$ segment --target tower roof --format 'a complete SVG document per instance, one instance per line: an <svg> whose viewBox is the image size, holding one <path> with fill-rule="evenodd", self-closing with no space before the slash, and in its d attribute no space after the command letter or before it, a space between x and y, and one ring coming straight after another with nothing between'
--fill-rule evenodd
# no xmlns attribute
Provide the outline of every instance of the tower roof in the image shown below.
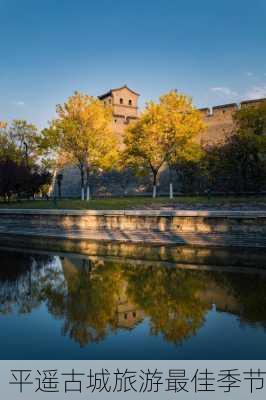
<svg viewBox="0 0 266 400"><path fill-rule="evenodd" d="M131 89L126 85L123 86L118 88L111 89L107 92L97 97L101 100L107 97L112 95L112 92L117 91L118 91L125 88L137 96L139 96L139 94Z"/></svg>

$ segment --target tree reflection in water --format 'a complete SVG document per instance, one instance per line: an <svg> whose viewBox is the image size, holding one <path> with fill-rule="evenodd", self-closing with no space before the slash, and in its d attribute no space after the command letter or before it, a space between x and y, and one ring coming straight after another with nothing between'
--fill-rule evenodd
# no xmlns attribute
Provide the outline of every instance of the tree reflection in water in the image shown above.
<svg viewBox="0 0 266 400"><path fill-rule="evenodd" d="M145 318L149 322L151 335L161 335L169 342L179 344L196 334L204 323L207 313L215 303L217 311L227 312L238 316L241 323L254 324L266 328L266 279L258 274L195 271L180 269L174 265L146 263L142 266L123 261L113 261L107 258L90 257L84 258L79 256L59 258L58 256L4 252L0 254L1 267L0 272L0 314L21 313L29 313L45 302L50 314L63 322L62 332L83 346L103 340L107 335L120 329L132 329Z"/></svg>
<svg viewBox="0 0 266 400"><path fill-rule="evenodd" d="M264 275L256 274L226 274L212 273L211 276L214 282L216 282L217 286L224 288L232 300L228 306L228 309L222 311L228 311L238 316L241 324L244 325L252 325L262 327L266 330L266 280Z"/></svg>
<svg viewBox="0 0 266 400"><path fill-rule="evenodd" d="M56 257L36 254L37 255L31 255L23 253L16 253L6 251L0 253L0 314L8 314L16 311L19 313L28 313L41 304L42 300L42 289L43 285L49 278L49 274L52 270L53 280L56 275L58 268L56 261ZM58 287L58 282L53 283Z"/></svg>
<svg viewBox="0 0 266 400"><path fill-rule="evenodd" d="M155 266L157 267L150 266L145 268L135 268L127 270L126 275L129 283L128 290L129 294L134 300L144 311L146 316L150 317L151 330L152 334L161 334L169 341L176 343L182 342L183 340L196 333L198 329L202 326L206 313L210 308L210 304L203 299L197 298L197 293L204 290L206 286L205 274L195 272Z"/></svg>

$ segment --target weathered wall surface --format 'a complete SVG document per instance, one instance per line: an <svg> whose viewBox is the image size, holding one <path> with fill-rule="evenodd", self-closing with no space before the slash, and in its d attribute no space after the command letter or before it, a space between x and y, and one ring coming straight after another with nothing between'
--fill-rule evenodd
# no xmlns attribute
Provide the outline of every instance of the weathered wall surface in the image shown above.
<svg viewBox="0 0 266 400"><path fill-rule="evenodd" d="M259 104L266 101L266 99L259 99L257 100L242 101L239 105L235 103L216 106L211 109L209 108L204 108L200 109L204 122L206 126L206 130L201 133L198 138L199 143L204 146L208 145L221 144L231 135L234 133L234 123L233 116L236 111L240 108L249 107L255 107Z"/></svg>
<svg viewBox="0 0 266 400"><path fill-rule="evenodd" d="M206 126L206 130L202 132L199 136L199 143L203 146L215 144L222 142L229 136L233 133L234 127L233 116L235 112L238 108L237 104L226 105L213 107L212 112L209 108L200 110L202 114L204 122Z"/></svg>
<svg viewBox="0 0 266 400"><path fill-rule="evenodd" d="M208 211L171 211L173 212L135 210L123 211L72 211L64 210L60 211L54 210L0 210L0 234L37 236L46 238L50 236L76 240L85 239L111 242L115 241L130 242L181 244L196 244L202 246L232 246L255 247L266 247L266 212Z"/></svg>
<svg viewBox="0 0 266 400"><path fill-rule="evenodd" d="M0 210L0 227L8 226L12 225L22 227L51 228L85 230L100 230L104 229L113 230L153 231L168 232L205 233L239 233L266 234L266 212L260 211L188 211L125 210L119 210L115 211L109 210L104 211L90 210L87 211L53 210Z"/></svg>
<svg viewBox="0 0 266 400"><path fill-rule="evenodd" d="M114 196L137 195L149 192L152 190L151 181L148 176L139 177L132 173L128 172L120 173L116 171L110 171L92 175L90 179L91 194L96 197L103 196L103 197ZM71 197L76 198L80 197L81 188L81 183L80 172L78 168L73 166L70 166L63 169L63 177L61 191L63 197ZM168 186L164 188L167 192ZM56 193L59 191L56 187ZM166 173L167 177L168 173Z"/></svg>

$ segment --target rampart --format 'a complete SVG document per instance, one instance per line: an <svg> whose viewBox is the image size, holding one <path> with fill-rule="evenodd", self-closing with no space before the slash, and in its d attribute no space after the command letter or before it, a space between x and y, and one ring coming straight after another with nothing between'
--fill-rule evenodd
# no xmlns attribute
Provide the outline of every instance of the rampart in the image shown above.
<svg viewBox="0 0 266 400"><path fill-rule="evenodd" d="M199 139L200 144L204 146L208 144L209 145L221 143L229 136L234 132L234 121L233 116L235 112L241 108L248 107L255 107L261 103L266 101L266 97L261 99L242 101L240 104L234 103L227 104L215 106L211 108L202 108L198 110L202 113L204 122L207 128L200 134Z"/></svg>
<svg viewBox="0 0 266 400"><path fill-rule="evenodd" d="M244 101L239 104L235 103L220 105L210 108L202 108L199 110L202 114L206 128L196 139L199 144L203 146L209 145L222 144L228 136L232 135L234 131L234 125L233 114L241 107L247 107L256 106L262 102L266 101L266 99ZM104 101L108 103L110 99L115 102L115 104L119 103L119 97L123 96L124 105L117 104L116 108L116 114L113 115L113 128L119 140L120 146L122 147L124 131L130 121L137 119L136 106L137 108L137 94L133 95L127 88L121 88L114 92L120 95L111 99L111 91L101 97ZM151 188L148 181L141 178L124 183L121 186L120 178L111 175L106 178L100 176L91 184L94 191L93 195L115 195L134 194L144 193L150 192ZM80 172L78 168L69 166L65 168L63 172L62 195L66 197L80 197ZM162 191L168 191L168 173L166 179L162 179L160 183ZM130 113L128 115L128 104L131 100Z"/></svg>

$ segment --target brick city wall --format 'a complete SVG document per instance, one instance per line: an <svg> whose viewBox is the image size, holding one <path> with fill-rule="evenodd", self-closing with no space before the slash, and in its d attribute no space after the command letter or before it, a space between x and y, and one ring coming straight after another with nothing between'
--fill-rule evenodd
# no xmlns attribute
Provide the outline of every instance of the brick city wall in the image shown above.
<svg viewBox="0 0 266 400"><path fill-rule="evenodd" d="M241 108L246 107L254 107L261 103L266 101L266 99L259 99L257 100L242 101L239 105L235 103L215 106L211 108L203 108L198 110L202 113L204 122L206 126L206 130L202 132L199 136L198 140L201 145L211 145L221 143L229 136L234 132L234 123L233 116L236 111Z"/></svg>
<svg viewBox="0 0 266 400"><path fill-rule="evenodd" d="M233 114L241 107L253 107L266 100L265 98L257 100L243 101L239 105L235 103L216 106L211 108L203 108L199 110L202 114L206 129L197 137L197 142L203 146L217 144L221 143L234 132L234 127ZM118 138L120 146L123 147L123 134L129 123L128 117L136 118L137 112L137 96L129 92L128 89L123 88L115 93L115 97L108 96L103 100L108 104L115 105L115 109L116 113L113 117L113 129ZM80 173L77 167L68 166L63 171L62 193L63 197L80 197ZM97 196L101 195L105 196L114 195L120 196L125 194L124 190L120 184L119 179L115 180L110 176L107 180L100 177L97 183L92 182L92 194ZM126 191L126 195L136 195L145 193L149 193L152 189L148 182L148 179L138 178L136 181L130 180L127 186ZM160 186L160 193L168 191L168 174L165 170L161 173L162 179L159 177ZM124 105L120 106L120 97L123 97ZM127 105L130 99L132 102L132 108Z"/></svg>

